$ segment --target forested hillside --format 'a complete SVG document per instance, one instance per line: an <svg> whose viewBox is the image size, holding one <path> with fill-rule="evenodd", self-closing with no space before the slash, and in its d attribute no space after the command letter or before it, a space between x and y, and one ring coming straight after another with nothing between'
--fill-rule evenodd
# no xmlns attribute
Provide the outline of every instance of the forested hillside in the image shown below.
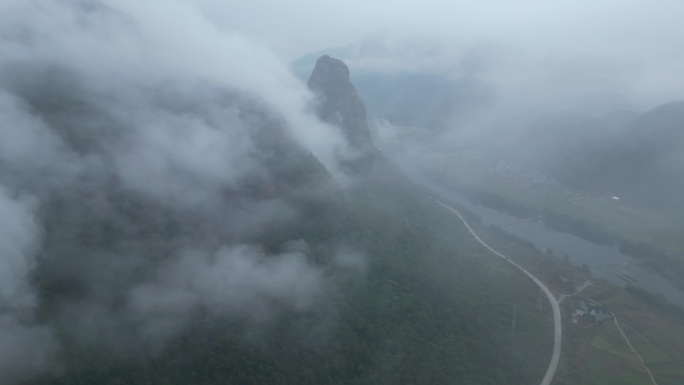
<svg viewBox="0 0 684 385"><path fill-rule="evenodd" d="M460 223L398 172L370 143L363 104L349 81L346 65L333 60L343 78L327 80L347 82L337 99L316 90L318 109L329 108L323 119L337 126L353 146L338 170L332 172L297 140L287 122L265 102L236 90L197 82L191 87L156 79L104 87L63 62L41 67L19 61L6 64L2 80L4 112L14 111L13 127L23 127L23 141L43 148L31 154L28 147L4 152L2 163L3 200L20 210L28 210L39 234L30 247L38 250L24 281L17 281L16 293L29 292L33 301L12 297L15 307L3 311L19 353L2 364L11 384L220 384L231 383L348 384L447 383L470 384L528 383L541 377L551 345L550 320L533 308L534 284L486 254L470 237ZM514 337L510 329L512 310L517 304L518 330Z"/></svg>
<svg viewBox="0 0 684 385"><path fill-rule="evenodd" d="M570 187L598 193L617 195L627 200L629 205L664 212L681 211L680 197L684 194L684 175L680 166L684 147L684 102L674 102L657 107L642 114L618 113L597 118L559 117L544 120L530 130L510 147L514 157L558 180Z"/></svg>
<svg viewBox="0 0 684 385"><path fill-rule="evenodd" d="M537 381L543 372L550 347L550 320L534 310L535 287L520 275L512 273L505 267L496 267L453 219L410 186L388 177L356 187L345 194L347 215L344 227L346 234L337 232L332 239L364 253L339 261L326 272L335 286L313 310L284 312L275 317L257 322L247 319L219 317L209 309L199 309L190 316L188 327L152 356L122 356L104 346L80 346L72 341L61 357L67 371L55 379L43 378L34 383L67 384L120 383L210 384L214 383L389 384L404 383L473 384L527 383ZM518 339L512 337L510 328L514 303L518 305ZM317 229L296 233L304 240L321 239L321 232Z"/></svg>

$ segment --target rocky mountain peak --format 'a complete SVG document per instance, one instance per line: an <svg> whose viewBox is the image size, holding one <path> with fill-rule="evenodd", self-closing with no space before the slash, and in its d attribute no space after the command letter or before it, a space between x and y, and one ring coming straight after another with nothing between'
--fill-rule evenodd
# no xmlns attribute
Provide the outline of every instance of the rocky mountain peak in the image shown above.
<svg viewBox="0 0 684 385"><path fill-rule="evenodd" d="M317 61L314 69L308 82L308 86L318 98L317 110L320 116L325 122L340 126L351 145L362 152L370 152L374 149L368 125L366 107L350 80L349 69L343 61L323 54Z"/></svg>
<svg viewBox="0 0 684 385"><path fill-rule="evenodd" d="M331 82L350 82L349 69L345 63L341 60L333 58L328 55L322 55L317 61L309 82L310 87L315 86L317 81L328 79Z"/></svg>

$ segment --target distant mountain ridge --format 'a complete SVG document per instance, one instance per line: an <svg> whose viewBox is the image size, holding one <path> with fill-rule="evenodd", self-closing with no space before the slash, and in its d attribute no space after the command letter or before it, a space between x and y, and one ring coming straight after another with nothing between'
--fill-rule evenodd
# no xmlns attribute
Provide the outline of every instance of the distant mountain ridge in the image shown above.
<svg viewBox="0 0 684 385"><path fill-rule="evenodd" d="M533 164L540 165L545 172L572 187L622 196L630 200L632 204L646 208L670 211L681 206L681 198L684 194L684 119L684 102L673 102L659 106L641 114L591 120L566 125L549 122L522 139L520 147L529 153L546 154L531 160Z"/></svg>

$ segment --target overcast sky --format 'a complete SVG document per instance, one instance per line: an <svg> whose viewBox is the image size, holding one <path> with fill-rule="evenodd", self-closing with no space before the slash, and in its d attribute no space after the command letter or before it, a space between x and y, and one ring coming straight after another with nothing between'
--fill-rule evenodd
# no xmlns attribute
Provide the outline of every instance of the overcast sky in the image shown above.
<svg viewBox="0 0 684 385"><path fill-rule="evenodd" d="M370 35L382 33L430 37L446 41L474 41L488 39L520 44L531 48L566 49L603 49L607 45L614 45L613 49L623 48L642 49L663 53L678 46L684 31L681 21L684 14L684 2L673 0L558 0L554 1L532 0L464 0L456 1L442 0L364 1L360 0L328 1L302 0L286 2L277 2L266 0L242 0L227 2L215 0L197 0L208 16L222 29L245 34L268 45L286 59L293 59L307 52L332 46L346 45ZM670 52L674 56L682 53Z"/></svg>
<svg viewBox="0 0 684 385"><path fill-rule="evenodd" d="M543 75L531 78L529 72L538 72L541 67L557 66L562 73L553 77L574 78L577 72L582 72L582 83L606 82L615 90L617 82L625 94L638 93L635 103L647 107L670 100L683 98L684 84L681 70L684 66L684 50L680 50L684 32L684 2L675 0L552 0L466 0L454 1L442 0L364 1L360 0L330 1L303 0L283 2L260 0L239 1L196 0L206 15L222 32L236 33L264 45L287 63L305 54L326 48L344 46L369 40L409 41L440 46L443 56L441 66L450 66L459 53L474 46L486 44L508 53L501 63L514 68L502 81L511 82L522 76L525 83L547 83ZM415 62L415 56L408 56L407 61Z"/></svg>

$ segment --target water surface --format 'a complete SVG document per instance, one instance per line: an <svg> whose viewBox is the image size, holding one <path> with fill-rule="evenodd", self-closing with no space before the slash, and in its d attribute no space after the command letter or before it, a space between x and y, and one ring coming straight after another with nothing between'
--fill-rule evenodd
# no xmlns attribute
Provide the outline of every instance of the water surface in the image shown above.
<svg viewBox="0 0 684 385"><path fill-rule="evenodd" d="M620 253L617 246L597 245L571 234L554 231L547 228L541 219L513 224L502 228L518 237L529 241L542 250L550 248L556 256L567 256L574 265L581 266L585 264L591 268L592 275L605 280L621 287L625 287L628 282L635 286L639 286L651 292L662 294L667 300L677 305L684 306L684 293L675 285L661 275L650 270L639 264L637 259ZM415 170L405 169L411 179L450 200L459 204L480 217L483 224L488 225L500 225L513 222L519 219L500 211L473 203L457 192L446 188L424 177Z"/></svg>

